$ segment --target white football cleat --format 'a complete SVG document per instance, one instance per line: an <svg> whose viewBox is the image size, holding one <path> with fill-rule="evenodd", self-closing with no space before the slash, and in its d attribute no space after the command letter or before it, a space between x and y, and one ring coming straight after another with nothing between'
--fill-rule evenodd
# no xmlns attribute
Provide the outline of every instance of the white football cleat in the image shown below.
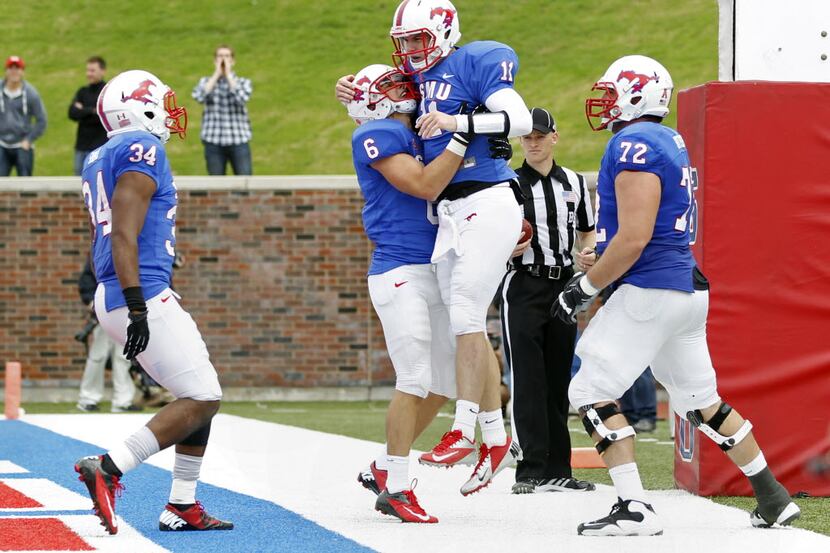
<svg viewBox="0 0 830 553"><path fill-rule="evenodd" d="M466 496L485 488L499 472L510 466L514 466L521 457L521 451L518 444L508 436L504 445L489 447L485 444L480 445L478 462L470 478L461 488L461 494Z"/></svg>
<svg viewBox="0 0 830 553"><path fill-rule="evenodd" d="M467 459L475 454L475 443L464 437L460 430L453 430L444 434L440 442L430 451L422 454L419 458L419 463L425 465L440 467L450 467L456 464L471 464Z"/></svg>
<svg viewBox="0 0 830 553"><path fill-rule="evenodd" d="M609 515L594 521L578 524L578 534L588 536L645 536L662 535L663 529L651 505L637 500L623 500L618 497L618 502L613 506Z"/></svg>

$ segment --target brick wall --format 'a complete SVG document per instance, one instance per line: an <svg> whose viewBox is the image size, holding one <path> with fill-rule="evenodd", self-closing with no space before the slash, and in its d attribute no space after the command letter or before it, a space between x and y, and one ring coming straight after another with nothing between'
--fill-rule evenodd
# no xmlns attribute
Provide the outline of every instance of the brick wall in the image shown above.
<svg viewBox="0 0 830 553"><path fill-rule="evenodd" d="M191 179L179 177L180 205L177 215L178 249L188 261L174 276L175 286L183 297L182 304L197 321L224 386L348 386L392 383L393 373L385 353L380 326L371 307L364 279L371 247L362 232L360 213L363 202L352 178L295 179ZM73 179L39 180L0 179L0 372L6 360L20 360L24 367L24 380L31 385L74 385L80 377L85 359L83 347L72 338L84 323L76 282L88 248L87 216Z"/></svg>

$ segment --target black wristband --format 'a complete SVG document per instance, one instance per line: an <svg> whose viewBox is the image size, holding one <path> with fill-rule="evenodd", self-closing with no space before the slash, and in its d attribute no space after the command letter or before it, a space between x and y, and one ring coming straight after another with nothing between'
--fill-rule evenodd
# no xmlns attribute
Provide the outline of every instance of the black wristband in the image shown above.
<svg viewBox="0 0 830 553"><path fill-rule="evenodd" d="M140 286L124 288L122 291L126 301L127 306L130 311L146 311L146 305L142 289Z"/></svg>

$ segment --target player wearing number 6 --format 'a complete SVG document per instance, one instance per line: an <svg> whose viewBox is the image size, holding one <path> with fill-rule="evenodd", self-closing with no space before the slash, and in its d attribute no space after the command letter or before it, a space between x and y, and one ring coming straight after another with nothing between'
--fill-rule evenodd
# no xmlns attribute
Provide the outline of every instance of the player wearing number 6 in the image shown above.
<svg viewBox="0 0 830 553"><path fill-rule="evenodd" d="M430 262L436 236L437 222L432 201L438 196L458 169L471 137L458 135L452 136L441 154L426 166L422 165L422 144L412 129L417 96L411 84L398 70L379 64L365 67L355 77L355 97L347 103L348 114L359 124L352 137L354 166L365 203L363 219L366 234L375 244L368 279L370 297L382 324L388 351L396 373L396 388L387 416L387 443L382 454L357 478L361 484L378 495L374 508L407 522L434 523L438 519L426 513L410 488L408 473L410 447L413 441L433 419L441 405L456 394L454 366L455 344L451 334L449 313L442 300L437 279ZM500 156L508 143L489 145L488 155Z"/></svg>
<svg viewBox="0 0 830 553"><path fill-rule="evenodd" d="M669 393L673 409L718 445L750 480L759 505L750 516L753 526L789 525L801 512L771 472L751 431L752 425L720 398L706 339L706 321L709 301L708 282L696 267L690 248L690 228L694 223L694 174L682 136L661 122L668 112L674 83L666 69L655 60L642 56L626 56L613 63L593 88L603 96L586 100L586 114L593 130L609 129L613 133L602 159L598 180L597 249L601 257L587 273L575 275L552 308L553 315L574 323L576 314L601 289L610 286L617 289L589 324L576 348L583 364L569 386L569 400L582 414L584 425L609 469L619 500L607 517L578 525L579 535L661 535L663 529L651 505L647 503L634 458L634 432L615 403L648 365Z"/></svg>
<svg viewBox="0 0 830 553"><path fill-rule="evenodd" d="M458 398L454 422L438 444L420 457L420 463L447 468L476 454L475 426L480 424L483 436L475 469L460 491L465 496L486 488L498 472L515 462L521 454L518 446L506 433L501 413L501 381L498 364L485 333L486 315L521 232L521 211L509 184L517 177L504 159L493 158L488 150L488 137L506 138L530 134L533 122L526 104L513 87L520 63L511 47L494 41L476 41L457 47L461 36L458 10L449 0L403 0L394 12L390 32L395 48L393 59L400 72L411 76L420 93L417 124L423 142L424 162L431 163L442 154L456 131L474 133L460 166L439 198L438 212L439 228L431 259L435 265L442 298L450 313L450 324L457 341L456 370ZM336 85L336 95L341 102L351 102L355 93L353 76L343 76Z"/></svg>
<svg viewBox="0 0 830 553"><path fill-rule="evenodd" d="M97 113L108 133L108 142L87 156L82 173L83 196L89 211L92 230L92 257L98 285L94 304L99 323L114 341L124 345L125 356L138 359L147 372L177 398L119 446L105 454L82 458L74 466L88 490L102 525L112 535L118 530L114 504L122 475L162 449L177 445L170 498L160 517L159 528L164 531L231 529L233 525L210 516L195 499L196 483L209 434L211 419L218 410L222 393L217 376L195 322L179 305L177 296L169 287L175 252L175 221L177 194L164 146L172 132L184 138L187 122L186 109L176 106L175 93L152 74L134 69L118 75L103 88L97 102Z"/></svg>

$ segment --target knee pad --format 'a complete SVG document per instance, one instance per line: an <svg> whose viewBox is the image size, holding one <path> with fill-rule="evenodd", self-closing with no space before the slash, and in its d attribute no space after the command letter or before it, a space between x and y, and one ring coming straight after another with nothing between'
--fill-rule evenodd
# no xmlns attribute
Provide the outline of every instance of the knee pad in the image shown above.
<svg viewBox="0 0 830 553"><path fill-rule="evenodd" d="M709 421L704 421L703 416L700 410L689 411L686 417L690 423L715 442L724 452L728 451L743 440L748 435L752 428L751 422L746 420L736 433L731 436L724 436L719 431L722 424L732 411L732 407L725 402L722 402L718 410Z"/></svg>
<svg viewBox="0 0 830 553"><path fill-rule="evenodd" d="M586 431L590 437L595 431L602 439L594 446L601 455L613 442L622 440L636 434L633 428L629 425L623 427L619 429L611 430L604 425L604 421L613 416L621 413L615 403L611 403L603 406L594 408L592 405L580 408L580 412L584 413L582 421Z"/></svg>
<svg viewBox="0 0 830 553"><path fill-rule="evenodd" d="M185 438L181 441L180 441L178 445L193 446L206 446L209 438L211 426L210 420L208 423Z"/></svg>

